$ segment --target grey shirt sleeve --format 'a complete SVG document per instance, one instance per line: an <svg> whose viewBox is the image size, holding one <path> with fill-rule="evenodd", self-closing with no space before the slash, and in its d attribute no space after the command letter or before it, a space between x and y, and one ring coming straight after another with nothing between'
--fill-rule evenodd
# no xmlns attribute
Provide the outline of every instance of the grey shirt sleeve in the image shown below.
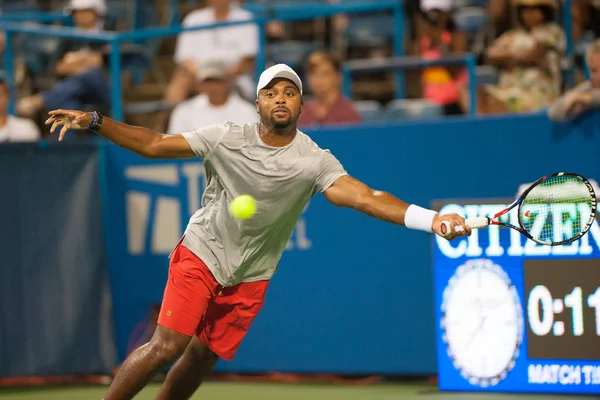
<svg viewBox="0 0 600 400"><path fill-rule="evenodd" d="M316 191L323 192L326 190L340 177L348 174L342 165L335 156L333 156L329 150L321 150L321 157L320 157L315 185Z"/></svg>
<svg viewBox="0 0 600 400"><path fill-rule="evenodd" d="M578 93L591 93L592 97L592 101L589 107L585 111L595 108L600 108L600 89L594 89L589 81L586 81L565 93L556 100L548 109L548 117L552 120L558 122L566 122L574 119L577 115L568 114L566 109L567 101L571 95Z"/></svg>
<svg viewBox="0 0 600 400"><path fill-rule="evenodd" d="M187 141L195 155L200 158L205 159L209 157L221 140L226 131L226 126L222 124L216 124L204 127L191 132L183 133L182 135Z"/></svg>

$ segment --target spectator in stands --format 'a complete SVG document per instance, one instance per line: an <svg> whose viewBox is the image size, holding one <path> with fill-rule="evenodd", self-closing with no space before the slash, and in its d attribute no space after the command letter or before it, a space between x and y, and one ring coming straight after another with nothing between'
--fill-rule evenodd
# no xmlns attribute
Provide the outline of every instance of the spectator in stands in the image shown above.
<svg viewBox="0 0 600 400"><path fill-rule="evenodd" d="M48 91L23 98L17 104L17 112L21 115L31 116L42 108L51 109L83 109L87 106L92 106L97 109L108 109L110 102L110 90L107 77L105 52L103 51L105 44L98 42L66 39L59 46L58 53L62 56L56 66L56 73L60 80ZM104 0L71 0L68 9L72 14L75 27L88 32L97 32L103 30L106 7Z"/></svg>
<svg viewBox="0 0 600 400"><path fill-rule="evenodd" d="M5 81L0 78L0 143L15 142L33 142L38 141L41 137L40 130L34 122L28 119L12 116L8 114L8 107L10 95L10 91L8 86Z"/></svg>
<svg viewBox="0 0 600 400"><path fill-rule="evenodd" d="M420 11L413 16L417 40L413 45L415 54L419 54L425 59L437 59L448 55L464 53L468 51L468 43L466 35L458 31L451 15L453 0L422 0ZM446 115L464 114L459 102L461 85L467 81L467 73L463 66L450 68L443 66L424 68L422 75L423 97L443 107Z"/></svg>
<svg viewBox="0 0 600 400"><path fill-rule="evenodd" d="M555 102L549 107L548 112L549 118L558 122L573 120L582 114L593 109L600 110L600 39L598 39L586 49L586 60L590 75L590 80L582 83L564 94Z"/></svg>
<svg viewBox="0 0 600 400"><path fill-rule="evenodd" d="M596 37L600 37L600 0L570 0L571 11L572 38L574 43L578 43L586 30L591 31ZM494 37L498 37L513 27L513 17L515 10L514 1L508 0L489 0L489 8L493 29Z"/></svg>
<svg viewBox="0 0 600 400"><path fill-rule="evenodd" d="M226 63L229 77L234 79L235 85L244 98L253 100L255 96L254 90L255 86L251 75L254 71L254 62L259 46L258 27L254 24L245 24L228 27L182 33L178 38L174 59L178 66L170 82L165 95L165 100L169 103L175 105L187 99L191 93L199 66L208 60L217 59L222 60ZM223 22L250 20L254 18L253 14L241 8L237 3L230 0L209 0L209 7L192 11L182 20L182 26L189 27L213 24Z"/></svg>
<svg viewBox="0 0 600 400"><path fill-rule="evenodd" d="M324 51L316 51L309 55L307 68L308 78L308 85L312 94L314 95L314 99L306 102L300 115L297 123L299 127L304 127L314 125L324 125L337 124L360 123L362 119L351 101L342 94L341 90L342 78L340 61Z"/></svg>
<svg viewBox="0 0 600 400"><path fill-rule="evenodd" d="M500 68L500 80L498 85L487 85L478 91L478 113L482 114L521 113L537 111L547 106L560 95L561 81L560 60L566 47L564 32L554 20L556 4L553 0L516 0L518 26L505 33L493 42L486 52L486 60ZM461 96L461 103L464 109L469 109L465 87Z"/></svg>
<svg viewBox="0 0 600 400"><path fill-rule="evenodd" d="M231 90L231 77L224 62L218 61L209 61L201 65L198 71L198 87L200 94L178 105L172 113L167 133L179 133L192 131L204 126L225 122L225 121L242 124L258 121L259 117L254 105L241 98L238 94Z"/></svg>

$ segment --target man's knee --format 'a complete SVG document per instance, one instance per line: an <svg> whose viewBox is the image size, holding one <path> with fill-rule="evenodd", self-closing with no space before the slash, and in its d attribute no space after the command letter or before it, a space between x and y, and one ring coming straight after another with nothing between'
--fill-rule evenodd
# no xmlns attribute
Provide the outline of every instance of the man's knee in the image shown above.
<svg viewBox="0 0 600 400"><path fill-rule="evenodd" d="M169 362L174 360L182 354L183 350L180 345L171 341L159 340L151 340L148 345L151 352L155 357L159 359L163 362Z"/></svg>
<svg viewBox="0 0 600 400"><path fill-rule="evenodd" d="M190 344L186 350L186 353L193 357L195 362L207 368L212 369L219 359L219 356L212 351L197 338L193 338Z"/></svg>
<svg viewBox="0 0 600 400"><path fill-rule="evenodd" d="M211 350L209 348L208 351L205 353L203 361L207 368L212 369L218 361L220 357Z"/></svg>
<svg viewBox="0 0 600 400"><path fill-rule="evenodd" d="M165 362L170 362L176 359L184 352L190 341L190 337L167 329L159 326L154 335L148 344L150 350L156 357Z"/></svg>

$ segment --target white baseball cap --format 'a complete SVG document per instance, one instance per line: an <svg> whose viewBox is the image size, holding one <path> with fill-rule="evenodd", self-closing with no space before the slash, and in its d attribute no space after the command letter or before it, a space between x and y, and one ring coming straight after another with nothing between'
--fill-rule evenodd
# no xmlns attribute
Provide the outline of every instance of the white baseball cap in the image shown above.
<svg viewBox="0 0 600 400"><path fill-rule="evenodd" d="M77 10L92 9L99 15L106 15L107 8L105 0L71 0L67 7L67 11L72 12Z"/></svg>
<svg viewBox="0 0 600 400"><path fill-rule="evenodd" d="M453 0L421 0L420 5L421 10L427 12L435 9L446 12L450 11L453 7Z"/></svg>
<svg viewBox="0 0 600 400"><path fill-rule="evenodd" d="M296 72L292 68L285 64L277 64L267 69L261 74L257 87L257 91L256 93L258 98L260 90L268 86L271 81L277 78L282 78L287 79L291 81L297 86L302 96L302 82L300 78Z"/></svg>
<svg viewBox="0 0 600 400"><path fill-rule="evenodd" d="M227 71L225 63L219 60L210 60L200 65L198 70L197 75L198 80L203 81L207 79L217 79L224 80L227 76Z"/></svg>

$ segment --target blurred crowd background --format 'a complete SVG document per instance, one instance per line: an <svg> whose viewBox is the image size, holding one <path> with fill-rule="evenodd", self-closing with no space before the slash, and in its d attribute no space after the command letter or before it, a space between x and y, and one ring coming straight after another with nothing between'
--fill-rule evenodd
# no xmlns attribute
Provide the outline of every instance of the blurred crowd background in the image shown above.
<svg viewBox="0 0 600 400"><path fill-rule="evenodd" d="M434 59L469 53L475 54L477 62L477 115L542 112L557 102L561 94L591 77L587 89L600 88L600 44L594 41L600 33L600 3L596 0L572 0L568 5L552 0L407 0L401 4L404 14L403 54L394 54L392 11L343 14L289 22L272 19L265 25L267 65L282 62L294 67L306 82L306 103L299 121L300 128L315 126L409 119L428 119L467 114L470 110L468 76L465 65L435 66L407 70L404 76L405 96L397 98L393 71L365 73L356 76L350 84L351 93L343 92L342 63L356 59L377 61L395 56ZM243 123L258 119L254 104L255 94L256 58L261 46L259 24L246 24L181 33L176 36L142 40L121 47L123 88L122 92L126 121L168 133L187 131L226 120ZM9 93L6 77L0 97L2 111L0 141L33 141L49 135L43 123L47 110L59 108L97 110L111 116L111 88L109 80L109 45L103 42L30 35L18 32L13 39L14 58L15 116L7 117ZM102 31L128 31L133 29L180 25L188 27L254 19L253 7L305 3L315 4L315 0L181 0L177 2L166 0L3 0L2 16L9 20L11 15L31 13L32 17L24 22L36 28L35 12L63 12L66 18L51 25L70 25L92 34ZM557 120L586 107L585 99L576 99L573 95L550 113ZM361 3L357 0L324 0L320 3ZM68 135L68 140L80 140L90 134ZM566 48L571 45L574 56L566 57Z"/></svg>

